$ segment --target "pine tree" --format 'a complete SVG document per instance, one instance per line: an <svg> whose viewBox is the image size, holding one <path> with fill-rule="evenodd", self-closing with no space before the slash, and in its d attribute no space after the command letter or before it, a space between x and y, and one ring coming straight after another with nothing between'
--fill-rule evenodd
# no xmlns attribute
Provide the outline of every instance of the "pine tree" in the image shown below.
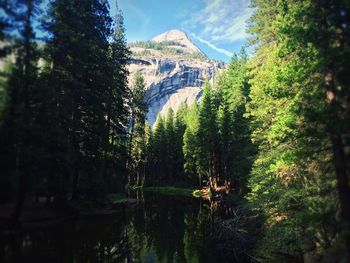
<svg viewBox="0 0 350 263"><path fill-rule="evenodd" d="M166 133L165 122L164 118L160 115L159 114L156 124L153 136L154 162L154 173L156 178L155 183L158 184L162 184L164 181L165 176L166 178L167 166L166 162L167 148L167 144Z"/></svg>
<svg viewBox="0 0 350 263"><path fill-rule="evenodd" d="M144 180L145 164L145 152L146 148L145 133L145 126L146 120L147 106L145 98L145 85L143 77L141 73L137 72L134 77L134 82L132 92L131 127L130 137L131 157L132 166L130 172L130 173L135 175L133 179L129 179L129 184L134 184L141 185Z"/></svg>
<svg viewBox="0 0 350 263"><path fill-rule="evenodd" d="M52 4L51 13L52 18L47 27L51 35L47 47L48 59L52 63L51 76L51 82L55 85L56 95L57 115L62 133L62 144L65 148L60 149L62 158L59 165L64 171L57 177L61 177L61 195L65 197L68 187L67 183L72 182L73 199L78 197L79 183L90 198L97 198L103 194L109 184L110 176L115 168L116 159L122 158L122 150L117 157L116 147L121 151L122 140L127 118L127 102L129 94L127 83L127 72L126 67L129 54L125 42L122 19L120 13L115 22L115 30L113 26L112 19L109 15L109 7L106 2L92 1L82 3L78 1L57 0Z"/></svg>
<svg viewBox="0 0 350 263"><path fill-rule="evenodd" d="M109 173L123 178L122 183L125 186L127 177L126 164L128 156L127 147L127 137L125 131L126 131L131 103L131 92L128 83L128 77L129 73L127 68L131 53L126 44L125 31L122 13L117 4L116 10L117 12L114 21L114 27L112 41L110 49L110 56L109 65L111 68L111 74L112 80L107 93L108 94L106 111L107 117L107 133L109 133L108 145L109 153L109 160L110 166L108 172Z"/></svg>
<svg viewBox="0 0 350 263"><path fill-rule="evenodd" d="M342 59L347 51L338 45L333 45L344 31L340 30L340 23L347 23L345 17L340 14L349 8L345 3L338 2L288 1L278 1L271 5L271 1L254 1L257 7L251 29L256 35L257 51L252 61L250 101L248 111L252 121L253 133L252 138L258 146L258 155L255 161L249 182L251 192L248 197L253 207L263 212L268 219L269 225L265 226L264 239L261 243L260 251L264 256L271 255L276 251L288 250L288 254L297 257L306 252L303 244L316 242L322 247L327 247L336 239L334 217L337 207L335 185L336 179L343 178L346 167L342 153L343 143L337 144L333 139L345 135L346 126L344 119L346 107L333 106L331 102L336 90L331 90L329 84L343 74L342 68L348 64ZM340 88L335 100L345 101L346 97ZM337 85L346 87L346 78L340 78ZM348 191L348 184L341 183L343 193ZM338 160L335 169L331 162L332 158ZM327 78L330 68L332 81L328 83ZM325 94L331 95L328 105L325 99ZM342 200L343 211L347 211ZM322 30L315 29L317 24ZM334 61L340 64L334 66ZM343 166L343 170L336 170ZM318 233L317 241L314 237Z"/></svg>
<svg viewBox="0 0 350 263"><path fill-rule="evenodd" d="M35 148L35 143L33 134L35 133L34 124L35 106L33 96L38 84L38 69L37 64L39 56L34 33L33 25L35 18L35 13L39 5L40 1L18 1L19 11L13 13L17 21L18 31L19 35L16 41L16 61L7 80L7 99L3 116L4 117L1 128L1 139L0 146L2 154L1 159L4 163L3 168L4 176L9 176L14 175L18 181L18 186L16 190L16 203L12 218L13 223L17 224L23 207L24 201L28 193L30 180L34 172L34 165L35 161L32 154Z"/></svg>
<svg viewBox="0 0 350 263"><path fill-rule="evenodd" d="M281 33L281 55L284 59L292 55L287 64L288 71L281 74L286 83L291 80L289 73L294 74L298 77L294 79L295 84L303 85L299 100L302 106L297 110L293 109L295 113L304 117L309 126L307 130L300 129L303 137L314 137L317 133L315 126L318 128L318 132L323 131L327 139L321 141L324 146L331 144L331 152L339 197L339 202L345 229L350 227L350 210L349 206L350 198L349 176L350 172L348 159L346 150L349 146L349 131L350 123L348 114L350 109L349 98L349 87L350 79L347 72L350 42L349 37L349 28L350 20L348 15L350 11L350 5L348 1L332 1L328 2L318 1L307 1L302 4L292 1L287 1L280 5L281 14L286 14L285 19L279 19L281 23L278 29ZM347 250L350 251L350 236L348 232L345 237L347 241ZM307 149L311 147L302 142L301 146ZM315 25L319 26L318 30L314 29ZM318 144L314 149L320 149ZM326 98L326 105L322 98ZM301 64L301 59L306 60ZM350 258L350 254L348 254L348 261Z"/></svg>
<svg viewBox="0 0 350 263"><path fill-rule="evenodd" d="M165 133L166 151L167 153L165 157L166 170L165 173L166 178L165 179L166 182L171 185L173 184L175 180L174 176L175 176L174 172L175 168L175 153L174 142L176 141L174 127L174 112L171 108L169 110L165 117Z"/></svg>
<svg viewBox="0 0 350 263"><path fill-rule="evenodd" d="M222 103L218 113L218 123L220 139L219 141L220 145L221 158L220 161L220 174L223 179L228 183L232 178L234 181L234 176L232 176L232 171L233 147L238 147L235 145L233 145L233 131L232 133L233 125L232 114L230 114L229 109L228 103L224 100L222 100Z"/></svg>
<svg viewBox="0 0 350 263"><path fill-rule="evenodd" d="M215 189L217 185L219 178L219 168L218 170L219 160L218 137L217 113L218 107L217 109L215 94L212 88L208 82L204 85L203 97L202 95L199 111L199 124L198 131L199 153L197 167L198 173L208 181L211 189Z"/></svg>
<svg viewBox="0 0 350 263"><path fill-rule="evenodd" d="M3 0L0 4L0 9L2 13L0 17L0 40L1 44L0 51L0 58L7 57L5 56L9 55L13 47L12 46L12 40L13 36L11 36L17 25L19 24L15 22L17 22L21 23L21 19L19 19L18 15L20 15L16 11L15 5L23 5L23 1L18 1Z"/></svg>
<svg viewBox="0 0 350 263"><path fill-rule="evenodd" d="M199 122L199 107L196 101L192 106L189 107L188 113L185 118L186 127L185 132L183 138L183 151L185 163L184 164L184 171L187 176L194 182L198 183L198 185L202 186L202 179L201 174L197 172L197 166L199 155L199 142L197 134L198 134Z"/></svg>
<svg viewBox="0 0 350 263"><path fill-rule="evenodd" d="M154 173L155 156L153 130L151 126L146 122L145 129L145 135L146 139L145 140L146 144L145 153L145 169L144 182L144 186L152 185L152 184L154 180L155 171Z"/></svg>
<svg viewBox="0 0 350 263"><path fill-rule="evenodd" d="M230 174L234 188L238 191L244 190L254 157L255 149L251 142L251 131L249 125L249 119L245 116L246 112L246 105L249 101L250 86L249 81L248 58L244 49L242 49L239 55L234 55L227 71L222 77L218 84L222 97L223 113L221 117L228 120L222 120L221 125L223 128L223 133L224 137L230 137L224 139L223 145L230 145L223 150L225 156L230 156L227 160Z"/></svg>
<svg viewBox="0 0 350 263"><path fill-rule="evenodd" d="M187 104L181 104L178 109L176 113L174 125L174 139L172 143L171 144L173 148L174 158L174 165L173 167L175 176L177 181L183 181L181 182L187 181L184 175L184 156L183 151L184 139L184 135L186 128L186 114L188 110L188 108Z"/></svg>

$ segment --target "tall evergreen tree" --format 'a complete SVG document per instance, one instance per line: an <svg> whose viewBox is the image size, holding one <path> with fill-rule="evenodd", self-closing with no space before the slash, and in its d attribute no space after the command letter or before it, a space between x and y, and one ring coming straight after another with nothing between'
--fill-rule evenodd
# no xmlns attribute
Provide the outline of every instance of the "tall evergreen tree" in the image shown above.
<svg viewBox="0 0 350 263"><path fill-rule="evenodd" d="M337 237L334 222L337 207L335 183L337 180L340 200L345 222L347 208L344 204L348 191L348 184L344 180L346 172L345 157L343 149L346 136L347 119L345 122L346 103L333 102L346 100L345 89L340 88L338 92L331 88L333 81L339 77L338 87L346 86L347 80L342 69L349 63L342 59L347 54L346 41L335 45L347 30L339 29L349 22L342 13L348 11L349 6L345 2L339 1L324 2L320 1L301 1L277 1L273 4L269 1L253 1L257 8L251 29L255 33L258 49L252 62L251 99L249 106L249 113L252 118L253 130L253 139L258 145L259 149L250 180L251 193L247 196L254 207L264 212L269 222L265 227L265 239L261 243L261 253L266 256L271 255L276 251L287 250L288 255L298 257L307 250L303 244L310 243L318 243L320 248L328 248ZM321 30L314 29L316 25L321 26ZM332 158L336 165L332 166ZM325 99L327 93L328 105ZM311 233L305 237L305 232Z"/></svg>
<svg viewBox="0 0 350 263"><path fill-rule="evenodd" d="M60 166L61 193L64 197L69 187L67 183L71 182L72 186L73 198L78 198L79 184L91 198L97 198L109 184L107 176L115 170L116 148L121 149L122 139L126 124L127 112L126 106L129 96L127 85L127 71L126 67L129 55L125 40L122 16L118 13L113 29L112 19L109 15L109 7L106 1L90 1L86 2L58 0L52 4L51 13L52 18L47 28L51 34L47 47L47 52L52 65L51 72L51 81L55 87L56 92L57 118L60 122L61 138L62 144Z"/></svg>
<svg viewBox="0 0 350 263"><path fill-rule="evenodd" d="M160 115L157 119L156 125L153 136L154 161L154 174L157 175L157 179L155 181L156 184L159 184L164 183L164 179L166 175L167 166L166 161L167 150L167 146L166 131L165 122L164 118Z"/></svg>
<svg viewBox="0 0 350 263"><path fill-rule="evenodd" d="M0 9L2 13L0 17L0 40L1 44L0 49L0 58L6 57L11 51L13 43L12 43L13 33L18 25L18 21L20 25L23 20L22 14L18 13L19 8L16 10L16 5L20 6L23 5L24 1L18 1L2 0L0 3Z"/></svg>
<svg viewBox="0 0 350 263"><path fill-rule="evenodd" d="M110 58L108 64L112 70L109 76L113 79L112 80L108 88L108 98L106 98L106 114L108 139L105 144L108 148L109 164L108 174L113 174L122 178L121 182L124 186L126 179L127 148L127 137L126 135L128 119L131 103L131 92L129 87L128 78L129 73L127 68L130 57L130 51L127 46L126 42L124 25L122 13L116 1L116 15L114 21L114 27L112 41L110 49Z"/></svg>
<svg viewBox="0 0 350 263"><path fill-rule="evenodd" d="M12 218L16 225L20 216L25 198L29 190L29 182L34 171L34 161L32 153L34 150L34 136L35 132L34 125L34 114L35 108L33 97L38 84L38 69L37 65L39 56L37 46L35 42L35 36L33 26L35 18L35 12L39 5L40 1L17 1L18 11L13 14L17 20L16 24L18 27L18 37L16 40L16 60L6 84L7 98L1 130L1 148L4 176L13 176L17 177L18 183L16 190L16 203Z"/></svg>
<svg viewBox="0 0 350 263"><path fill-rule="evenodd" d="M199 154L197 170L201 174L202 178L206 178L209 182L210 187L214 189L216 188L219 178L219 149L219 145L217 144L219 135L218 131L217 114L218 109L216 103L216 99L214 91L208 81L204 87L203 96L202 95L199 111L199 125L198 130Z"/></svg>
<svg viewBox="0 0 350 263"><path fill-rule="evenodd" d="M230 168L230 173L233 180L233 186L237 191L244 190L254 157L255 149L251 142L251 131L249 125L249 119L246 115L246 106L249 101L250 86L249 79L248 58L244 49L242 49L239 55L234 55L227 71L222 77L218 84L220 90L222 94L222 105L226 105L227 109L224 108L223 118L227 115L228 120L223 122L227 122L226 124L222 124L224 130L229 130L231 133L230 139L224 139L229 146L226 150L229 157L227 161ZM222 133L227 134L227 131Z"/></svg>
<svg viewBox="0 0 350 263"><path fill-rule="evenodd" d="M135 184L140 185L143 183L145 174L145 152L146 148L145 127L146 120L147 106L145 98L145 85L143 77L141 73L137 72L134 77L134 82L132 92L131 124L130 141L130 157L132 165L130 169L130 173L134 174L133 178L129 180L129 184Z"/></svg>
<svg viewBox="0 0 350 263"><path fill-rule="evenodd" d="M171 108L165 117L165 137L166 149L167 153L165 157L166 170L165 173L166 178L164 179L168 182L171 186L174 182L176 174L174 174L175 166L175 151L174 142L176 141L174 128L175 120L174 112Z"/></svg>
<svg viewBox="0 0 350 263"><path fill-rule="evenodd" d="M175 116L174 127L174 138L170 145L173 147L173 151L174 163L173 167L174 171L173 171L176 178L180 181L188 181L186 177L185 179L184 168L184 156L183 151L184 139L184 135L186 128L186 114L188 110L188 106L185 104L181 104L178 109Z"/></svg>
<svg viewBox="0 0 350 263"><path fill-rule="evenodd" d="M186 126L185 132L183 136L183 151L185 163L184 164L184 171L189 178L194 182L198 183L201 187L202 183L202 175L197 172L197 164L199 156L199 143L197 133L198 135L199 121L199 109L197 102L193 102L195 103L189 107L188 113L185 118Z"/></svg>

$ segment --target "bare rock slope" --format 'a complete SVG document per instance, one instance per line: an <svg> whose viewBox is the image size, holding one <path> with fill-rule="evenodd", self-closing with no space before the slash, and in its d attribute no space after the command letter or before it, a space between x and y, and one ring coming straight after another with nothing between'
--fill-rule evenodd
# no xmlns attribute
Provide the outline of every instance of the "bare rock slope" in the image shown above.
<svg viewBox="0 0 350 263"><path fill-rule="evenodd" d="M130 48L133 53L133 57L129 66L131 80L136 72L139 71L143 74L146 84L146 97L149 107L147 117L148 122L153 125L157 118L158 114L165 115L171 107L175 112L182 103L186 103L189 105L200 98L205 79L212 81L217 73L226 67L224 63L208 59L202 51L182 32L178 30L171 30L153 38L151 41L137 42L130 44Z"/></svg>

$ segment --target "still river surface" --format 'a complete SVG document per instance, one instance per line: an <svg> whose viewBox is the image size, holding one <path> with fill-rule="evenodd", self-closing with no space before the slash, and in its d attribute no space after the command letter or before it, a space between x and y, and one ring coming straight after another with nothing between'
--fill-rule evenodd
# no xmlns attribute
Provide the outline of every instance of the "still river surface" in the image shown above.
<svg viewBox="0 0 350 263"><path fill-rule="evenodd" d="M211 202L196 198L172 196L150 193L140 193L137 203L130 205L116 214L101 218L67 221L51 228L26 232L5 242L0 251L0 262L7 262L112 262L173 263L209 263L246 262L248 259L228 256L223 252L222 247L213 240L213 232L214 222L220 217L227 216L228 207L221 207Z"/></svg>

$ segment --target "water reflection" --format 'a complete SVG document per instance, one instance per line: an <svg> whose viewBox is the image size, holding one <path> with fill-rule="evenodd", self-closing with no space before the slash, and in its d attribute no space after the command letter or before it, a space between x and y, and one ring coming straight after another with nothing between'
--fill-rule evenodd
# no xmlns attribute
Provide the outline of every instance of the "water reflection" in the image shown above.
<svg viewBox="0 0 350 263"><path fill-rule="evenodd" d="M160 262L169 263L173 262L180 263L198 263L235 262L234 259L228 258L220 254L211 239L215 217L224 216L231 208L223 208L216 203L211 203L199 199L151 194L139 194L139 201L131 207L122 210L117 214L104 219L65 222L53 228L25 233L20 236L8 238L1 243L0 262L138 262L151 263Z"/></svg>

